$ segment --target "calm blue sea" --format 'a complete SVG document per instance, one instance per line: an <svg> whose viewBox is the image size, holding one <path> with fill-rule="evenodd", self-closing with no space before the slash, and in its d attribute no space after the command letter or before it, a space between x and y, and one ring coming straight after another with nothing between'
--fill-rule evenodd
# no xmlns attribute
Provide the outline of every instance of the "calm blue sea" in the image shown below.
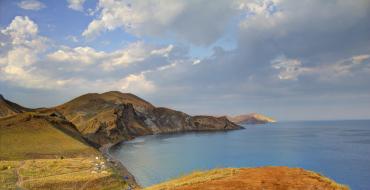
<svg viewBox="0 0 370 190"><path fill-rule="evenodd" d="M120 160L136 178L141 185L147 186L167 180L193 171L221 167L253 167L270 165L277 166L283 166L300 167L318 172L333 179L338 182L349 185L352 190L370 190L370 120L357 120L355 121L325 121L285 122L263 125L249 125L243 130L225 132L191 133L149 136L138 138L133 141L122 143L112 149L112 154Z"/></svg>

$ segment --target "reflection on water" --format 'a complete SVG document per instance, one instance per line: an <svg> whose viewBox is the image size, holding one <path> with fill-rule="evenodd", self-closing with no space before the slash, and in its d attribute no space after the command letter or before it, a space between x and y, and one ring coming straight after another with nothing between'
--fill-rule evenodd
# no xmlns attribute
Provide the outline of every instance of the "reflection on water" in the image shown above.
<svg viewBox="0 0 370 190"><path fill-rule="evenodd" d="M370 189L370 152L370 121L311 121L309 122L287 122L264 125L246 126L245 130L222 132L175 134L149 136L138 138L132 141L120 144L112 149L112 154L118 158L134 175L140 184L146 186L170 179L196 170L207 169L218 167L252 167L268 165L282 165L294 167L300 167L319 172L341 183L347 184L353 189Z"/></svg>

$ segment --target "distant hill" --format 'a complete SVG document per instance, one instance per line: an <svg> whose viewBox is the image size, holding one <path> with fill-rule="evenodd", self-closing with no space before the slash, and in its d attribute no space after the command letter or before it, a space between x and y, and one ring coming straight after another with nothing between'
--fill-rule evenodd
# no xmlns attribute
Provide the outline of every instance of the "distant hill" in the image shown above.
<svg viewBox="0 0 370 190"><path fill-rule="evenodd" d="M30 111L33 109L26 108L19 105L15 103L5 99L0 93L0 118L2 117L6 117L11 116L16 114L25 112Z"/></svg>
<svg viewBox="0 0 370 190"><path fill-rule="evenodd" d="M346 190L350 189L346 186L338 183L326 177L314 172L298 168L278 167L271 167L247 168L234 168L216 169L208 171L195 172L185 176L158 184L152 186L144 189L145 190L219 190L230 189L237 190L246 189L257 190L262 189L271 190L300 189Z"/></svg>
<svg viewBox="0 0 370 190"><path fill-rule="evenodd" d="M268 117L261 114L253 113L249 114L234 116L228 116L228 119L233 122L237 124L261 124L277 122L272 118Z"/></svg>

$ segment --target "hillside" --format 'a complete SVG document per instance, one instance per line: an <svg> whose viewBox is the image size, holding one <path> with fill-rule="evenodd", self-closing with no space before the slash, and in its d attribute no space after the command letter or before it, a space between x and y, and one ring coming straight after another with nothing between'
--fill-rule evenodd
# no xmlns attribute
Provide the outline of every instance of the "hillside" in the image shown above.
<svg viewBox="0 0 370 190"><path fill-rule="evenodd" d="M268 190L285 190L289 189L300 190L310 190L314 189L321 190L349 190L349 188L343 185L337 183L317 173L298 168L278 167L261 167L259 168L236 168L216 169L208 171L198 172L165 182L146 188L144 190L222 190L226 189L231 190L246 190L244 189L257 190L261 189Z"/></svg>
<svg viewBox="0 0 370 190"><path fill-rule="evenodd" d="M128 184L123 181L109 165L109 164L98 151L89 145L81 136L73 124L56 114L43 114L26 112L0 119L0 189L78 189L85 189L120 189Z"/></svg>
<svg viewBox="0 0 370 190"><path fill-rule="evenodd" d="M166 108L156 107L144 100L132 94L113 91L101 94L93 93L80 96L66 103L50 109L59 112L75 125L78 130L84 137L97 146L112 143L114 144L123 140L128 140L138 136L154 134L193 131L226 130L240 129L241 127L231 122L225 117L199 116L191 116L182 112Z"/></svg>
<svg viewBox="0 0 370 190"><path fill-rule="evenodd" d="M249 114L247 114L235 116L228 116L227 118L231 121L237 124L259 124L272 123L277 122L272 118L268 117L261 114L253 113Z"/></svg>
<svg viewBox="0 0 370 190"><path fill-rule="evenodd" d="M0 93L0 118L14 115L19 113L28 112L26 111L31 111L31 109L23 107L15 103L5 99Z"/></svg>

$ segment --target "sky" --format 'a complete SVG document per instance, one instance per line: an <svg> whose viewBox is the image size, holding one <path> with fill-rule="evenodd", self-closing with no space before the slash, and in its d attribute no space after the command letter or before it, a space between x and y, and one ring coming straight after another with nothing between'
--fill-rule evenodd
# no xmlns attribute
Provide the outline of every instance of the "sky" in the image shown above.
<svg viewBox="0 0 370 190"><path fill-rule="evenodd" d="M158 106L180 110L190 114L225 115L233 115L257 112L283 120L370 119L370 0L364 0L299 0L137 0L0 0L0 93L8 99L24 106L35 107L54 106L86 93L116 90L135 94Z"/></svg>

